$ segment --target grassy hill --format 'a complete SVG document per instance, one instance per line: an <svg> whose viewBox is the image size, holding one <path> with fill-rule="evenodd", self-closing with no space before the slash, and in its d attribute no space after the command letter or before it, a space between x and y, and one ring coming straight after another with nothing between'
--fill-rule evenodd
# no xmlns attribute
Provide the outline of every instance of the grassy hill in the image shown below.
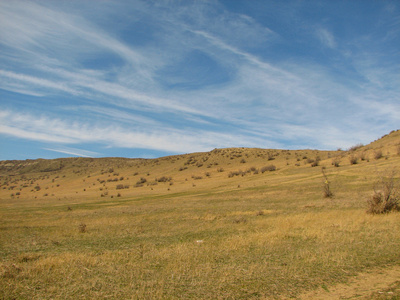
<svg viewBox="0 0 400 300"><path fill-rule="evenodd" d="M399 129L366 146L358 145L346 151L284 150L232 148L152 159L102 158L67 158L50 160L0 161L0 296L5 299L62 299L69 298L160 299L248 299L301 298L304 293L320 288L327 290L350 279L358 273L379 268L400 267L400 216L398 212L380 215L367 214L367 203L380 179L386 176L398 182L399 174L393 176L392 171L400 168L400 133ZM334 197L325 197L327 184Z"/></svg>

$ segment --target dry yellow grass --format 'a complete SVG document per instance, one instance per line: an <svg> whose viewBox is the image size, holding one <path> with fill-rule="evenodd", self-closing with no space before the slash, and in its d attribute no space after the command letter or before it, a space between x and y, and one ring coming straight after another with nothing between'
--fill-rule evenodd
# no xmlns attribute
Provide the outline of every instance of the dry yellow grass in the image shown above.
<svg viewBox="0 0 400 300"><path fill-rule="evenodd" d="M44 172L39 170L19 172L25 167L11 169L10 162L3 162L0 195L0 297L6 299L73 299L77 298L110 299L257 299L296 298L308 291L320 288L328 289L337 284L346 282L358 273L379 267L400 266L400 213L372 215L366 213L367 198L372 194L377 173L400 166L400 157L395 150L400 141L398 130L383 139L364 147L368 153L380 148L385 154L385 158L359 160L359 164L351 165L347 157L364 149L359 149L353 152L294 151L251 149L228 149L149 160L102 159L96 160L81 159L65 160L62 170ZM327 199L323 197L324 178L321 171L323 165L335 197ZM258 174L248 170L261 168L274 163L278 170ZM334 167L331 163L334 156L341 156L340 168ZM313 168L307 160L320 157L319 166ZM172 177L171 181L154 183L163 176ZM143 177L147 181L142 187L133 187ZM228 177L228 173L243 170L239 176ZM117 189L118 184L129 185L129 188ZM41 168L49 168L44 162ZM109 195L101 196L107 190ZM115 178L119 181L106 181Z"/></svg>

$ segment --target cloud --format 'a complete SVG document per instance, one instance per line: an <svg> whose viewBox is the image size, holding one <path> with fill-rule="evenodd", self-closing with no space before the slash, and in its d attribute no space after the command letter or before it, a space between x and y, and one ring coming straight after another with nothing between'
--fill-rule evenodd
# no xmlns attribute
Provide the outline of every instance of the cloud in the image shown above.
<svg viewBox="0 0 400 300"><path fill-rule="evenodd" d="M2 134L26 139L79 147L80 144L92 143L100 146L153 149L176 153L207 150L217 147L241 146L268 147L303 147L330 148L343 147L358 137L375 139L376 135L398 124L399 65L395 59L396 50L377 35L357 36L350 41L332 33L337 31L334 23L327 24L327 19L304 19L300 10L291 10L290 19L281 11L268 4L263 5L264 12L268 11L268 20L234 12L217 2L132 2L114 1L99 2L95 8L85 2L77 5L67 1L61 5L48 2L4 2L0 3L0 75L1 101L6 110L0 114L3 123ZM294 18L296 24L304 23L300 30L292 28ZM371 128L371 116L379 121ZM49 146L49 150L65 149ZM121 22L114 22L117 15ZM292 41L293 34L299 37Z"/></svg>
<svg viewBox="0 0 400 300"><path fill-rule="evenodd" d="M42 149L46 150L59 153L67 154L75 156L84 157L95 157L99 155L99 153L91 151L74 148L64 147L55 149L51 148L44 148Z"/></svg>
<svg viewBox="0 0 400 300"><path fill-rule="evenodd" d="M336 42L334 37L333 34L326 29L324 28L318 28L316 31L316 35L319 39L321 43L325 46L329 48L336 48Z"/></svg>
<svg viewBox="0 0 400 300"><path fill-rule="evenodd" d="M165 151L176 153L203 151L207 151L217 147L222 147L230 145L234 143L244 145L254 146L262 141L256 138L238 134L219 133L193 129L192 131L169 128L157 128L125 129L116 124L112 125L81 123L58 119L53 119L41 116L37 117L26 113L22 114L11 111L4 111L0 113L0 120L7 125L1 127L0 132L5 135L46 142L67 144L96 143L115 147L130 148L138 148Z"/></svg>

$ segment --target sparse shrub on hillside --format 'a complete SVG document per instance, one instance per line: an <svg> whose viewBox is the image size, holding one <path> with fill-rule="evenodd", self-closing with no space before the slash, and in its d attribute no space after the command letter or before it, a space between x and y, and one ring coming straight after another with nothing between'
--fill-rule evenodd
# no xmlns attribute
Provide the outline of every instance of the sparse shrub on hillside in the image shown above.
<svg viewBox="0 0 400 300"><path fill-rule="evenodd" d="M228 174L228 178L231 178L235 176L244 176L245 174L246 173L241 170L237 170L239 171L232 171Z"/></svg>
<svg viewBox="0 0 400 300"><path fill-rule="evenodd" d="M374 157L376 160L377 160L383 157L383 154L381 150L377 150L376 152L375 150Z"/></svg>
<svg viewBox="0 0 400 300"><path fill-rule="evenodd" d="M260 169L261 173L263 173L267 171L274 171L276 170L276 166L271 164L272 165L270 165L263 167Z"/></svg>
<svg viewBox="0 0 400 300"><path fill-rule="evenodd" d="M374 187L374 193L370 199L368 199L368 208L367 212L373 214L381 214L388 213L392 211L400 211L400 191L399 180L395 178L396 173L394 170L386 176L381 176L377 182Z"/></svg>
<svg viewBox="0 0 400 300"><path fill-rule="evenodd" d="M367 160L366 159L366 153L365 152L361 152L359 155L359 158L363 161Z"/></svg>
<svg viewBox="0 0 400 300"><path fill-rule="evenodd" d="M218 167L217 172L224 172L224 170L221 166L221 168L219 168Z"/></svg>
<svg viewBox="0 0 400 300"><path fill-rule="evenodd" d="M240 163L246 163L246 161L243 157L243 159L241 159Z"/></svg>
<svg viewBox="0 0 400 300"><path fill-rule="evenodd" d="M335 157L332 161L332 165L336 167L339 167L340 165L340 158L339 157Z"/></svg>
<svg viewBox="0 0 400 300"><path fill-rule="evenodd" d="M169 177L163 176L159 178L156 178L156 181L159 182L168 182L172 180L172 177Z"/></svg>
<svg viewBox="0 0 400 300"><path fill-rule="evenodd" d="M356 156L352 155L349 157L350 164L353 165L358 163L358 158Z"/></svg>
<svg viewBox="0 0 400 300"><path fill-rule="evenodd" d="M142 185L147 182L147 179L143 177L141 177L139 181L138 180L136 184L137 186L142 184Z"/></svg>
<svg viewBox="0 0 400 300"><path fill-rule="evenodd" d="M397 147L397 154L400 155L400 143Z"/></svg>
<svg viewBox="0 0 400 300"><path fill-rule="evenodd" d="M246 173L250 173L249 174L253 172L253 174L258 174L259 172L259 170L255 167L253 166L249 168L246 170Z"/></svg>
<svg viewBox="0 0 400 300"><path fill-rule="evenodd" d="M315 160L312 164L311 162L311 167L314 167L319 166L319 160Z"/></svg>
<svg viewBox="0 0 400 300"><path fill-rule="evenodd" d="M333 196L333 192L332 192L330 187L330 183L326 174L324 170L324 168L322 168L323 182L323 189L324 197L327 198L332 198Z"/></svg>
<svg viewBox="0 0 400 300"><path fill-rule="evenodd" d="M353 146L348 149L349 152L353 152L363 147L364 145L360 143L358 144L357 144Z"/></svg>
<svg viewBox="0 0 400 300"><path fill-rule="evenodd" d="M311 165L311 167L315 167L319 165L320 157L318 156L314 159L308 158L306 162L306 163L310 163Z"/></svg>

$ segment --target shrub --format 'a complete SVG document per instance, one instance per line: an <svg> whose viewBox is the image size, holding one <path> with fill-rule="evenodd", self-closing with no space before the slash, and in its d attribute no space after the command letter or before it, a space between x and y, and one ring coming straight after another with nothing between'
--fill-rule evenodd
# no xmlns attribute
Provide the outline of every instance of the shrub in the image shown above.
<svg viewBox="0 0 400 300"><path fill-rule="evenodd" d="M275 165L269 165L261 168L261 172L263 173L267 171L275 171L276 169Z"/></svg>
<svg viewBox="0 0 400 300"><path fill-rule="evenodd" d="M333 197L333 193L330 188L330 183L326 174L323 168L322 169L322 173L324 181L323 186L324 197L327 198L331 198Z"/></svg>
<svg viewBox="0 0 400 300"><path fill-rule="evenodd" d="M314 161L311 165L311 167L314 167L319 166L319 161L318 160Z"/></svg>
<svg viewBox="0 0 400 300"><path fill-rule="evenodd" d="M162 176L164 177L156 178L157 183L158 182L167 182L172 180L172 178L170 177Z"/></svg>
<svg viewBox="0 0 400 300"><path fill-rule="evenodd" d="M353 152L363 147L364 145L360 143L361 144L357 144L353 146L348 149L349 152Z"/></svg>
<svg viewBox="0 0 400 300"><path fill-rule="evenodd" d="M352 155L349 157L350 164L353 165L358 163L358 158L356 156Z"/></svg>
<svg viewBox="0 0 400 300"><path fill-rule="evenodd" d="M368 208L367 212L373 214L379 214L388 213L392 211L400 211L400 190L398 182L396 184L395 175L395 171L392 171L387 177L381 176L377 183L375 184L374 189L374 193L370 199L368 199Z"/></svg>
<svg viewBox="0 0 400 300"><path fill-rule="evenodd" d="M359 158L363 161L367 160L366 159L366 154L367 153L363 152L359 154Z"/></svg>
<svg viewBox="0 0 400 300"><path fill-rule="evenodd" d="M239 175L243 176L246 175L244 174L246 173L241 170L237 170L239 171L231 171L228 175L229 178L231 178L235 176L241 176Z"/></svg>
<svg viewBox="0 0 400 300"><path fill-rule="evenodd" d="M379 159L383 157L382 151L381 150L377 150L376 152L375 150L374 157L374 158L378 160Z"/></svg>
<svg viewBox="0 0 400 300"><path fill-rule="evenodd" d="M137 187L138 185L142 185L147 182L147 179L143 177L139 178L141 179L136 183Z"/></svg>
<svg viewBox="0 0 400 300"><path fill-rule="evenodd" d="M332 165L336 167L339 167L340 163L340 158L337 157L332 160Z"/></svg>

